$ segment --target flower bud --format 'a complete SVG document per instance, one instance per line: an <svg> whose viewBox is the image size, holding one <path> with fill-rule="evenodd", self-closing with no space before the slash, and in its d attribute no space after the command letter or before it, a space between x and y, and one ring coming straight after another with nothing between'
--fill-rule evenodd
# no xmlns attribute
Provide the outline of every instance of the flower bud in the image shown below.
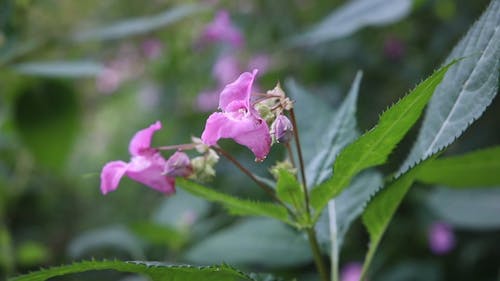
<svg viewBox="0 0 500 281"><path fill-rule="evenodd" d="M279 115L273 123L271 127L271 133L277 143L286 143L292 139L293 135L293 128L292 124L288 118L284 115Z"/></svg>
<svg viewBox="0 0 500 281"><path fill-rule="evenodd" d="M166 161L165 170L164 174L171 177L187 177L193 172L193 168L191 164L190 160L187 154L183 152L177 151Z"/></svg>

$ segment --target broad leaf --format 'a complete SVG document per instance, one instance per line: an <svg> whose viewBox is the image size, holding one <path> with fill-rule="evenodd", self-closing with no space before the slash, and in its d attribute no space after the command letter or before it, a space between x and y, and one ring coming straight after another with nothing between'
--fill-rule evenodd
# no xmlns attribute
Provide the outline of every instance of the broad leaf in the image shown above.
<svg viewBox="0 0 500 281"><path fill-rule="evenodd" d="M362 220L368 231L370 239L369 247L363 267L363 274L366 274L372 259L376 251L381 239L398 207L414 181L416 175L421 167L431 160L421 163L377 193L374 197L368 204L362 216Z"/></svg>
<svg viewBox="0 0 500 281"><path fill-rule="evenodd" d="M233 264L256 265L260 265L268 267L273 267L294 266L307 263L312 260L311 253L306 239L302 234L278 221L274 220L258 218L250 218L238 223L218 232L197 244L186 252L185 258L190 261L201 264L209 264L229 261Z"/></svg>
<svg viewBox="0 0 500 281"><path fill-rule="evenodd" d="M289 171L282 169L279 172L279 177L276 186L276 194L280 200L284 202L292 205L296 208L300 208L304 202L304 193L301 184L297 180L295 175Z"/></svg>
<svg viewBox="0 0 500 281"><path fill-rule="evenodd" d="M500 146L490 148L477 151L463 155L443 158L430 162L424 166L420 170L417 176L417 180L431 184L445 185L450 187L467 188L493 186L500 186Z"/></svg>
<svg viewBox="0 0 500 281"><path fill-rule="evenodd" d="M124 37L148 33L156 29L161 28L174 23L191 15L198 13L204 9L203 5L184 4L156 15L126 20L112 24L108 26L77 32L74 36L74 41L103 40L118 39Z"/></svg>
<svg viewBox="0 0 500 281"><path fill-rule="evenodd" d="M455 190L444 188L437 188L428 194L427 198L429 207L434 211L439 218L449 223L458 228L482 230L496 230L500 229L500 188L476 188L468 190Z"/></svg>
<svg viewBox="0 0 500 281"><path fill-rule="evenodd" d="M262 216L271 217L287 223L291 223L288 218L287 210L283 207L272 203L259 202L241 199L222 193L196 183L183 179L177 179L177 185L194 195L199 196L209 201L220 203L232 214L236 215L251 216Z"/></svg>
<svg viewBox="0 0 500 281"><path fill-rule="evenodd" d="M175 197L169 197L165 198L153 215L153 221L158 224L179 229L183 229L201 219L209 212L210 207L210 203L203 199L195 196L181 189L176 192Z"/></svg>
<svg viewBox="0 0 500 281"><path fill-rule="evenodd" d="M442 83L437 87L436 92L429 104L419 135L408 157L403 164L400 170L400 174L420 160L426 159L450 144L464 132L476 119L480 117L497 93L498 87L500 63L500 0L493 0L482 16L471 28L467 34L454 49L447 59L448 62L459 57L466 57L445 75Z"/></svg>
<svg viewBox="0 0 500 281"><path fill-rule="evenodd" d="M353 177L363 170L372 167L385 163L389 155L396 146L412 126L418 119L423 109L432 95L436 87L441 81L444 75L454 62L443 67L417 86L413 91L387 110L381 116L378 124L368 132L349 145L340 153L335 162L334 169L334 176L314 189L311 194L311 204L317 210L316 217L317 218L330 199L338 195L342 190L348 186Z"/></svg>
<svg viewBox="0 0 500 281"><path fill-rule="evenodd" d="M98 75L103 69L103 65L95 62L87 61L48 61L44 62L27 62L14 65L13 69L18 72L24 74L36 76L50 77L71 78L90 77L94 77Z"/></svg>
<svg viewBox="0 0 500 281"><path fill-rule="evenodd" d="M207 280L222 281L251 280L248 276L226 265L205 267L181 266L167 265L156 262L134 262L112 261L83 261L67 265L45 269L9 279L9 281L44 281L52 277L68 275L68 274L99 270L113 270L123 272L143 274L149 277L154 281L174 281Z"/></svg>
<svg viewBox="0 0 500 281"><path fill-rule="evenodd" d="M365 208L368 201L383 184L381 174L375 171L367 171L362 173L353 180L349 187L344 190L335 200L331 200L330 202L334 202L335 209L332 210L333 207L329 206L322 214L316 225L316 231L318 236L318 240L323 249L330 249L331 245L331 224L335 222L337 246L340 251L345 235L353 221L359 217ZM331 220L329 213L333 211L336 217L334 220Z"/></svg>
<svg viewBox="0 0 500 281"><path fill-rule="evenodd" d="M297 126L299 127L300 139L305 164L312 162L311 161L318 153L321 143L318 142L325 131L325 129L331 121L335 115L335 112L327 103L311 93L300 85L295 80L289 79L285 82L285 88L287 92L287 95L291 96L295 102L294 104L294 108L297 120Z"/></svg>
<svg viewBox="0 0 500 281"><path fill-rule="evenodd" d="M316 146L321 148L314 157L308 164L306 168L306 173L309 187L313 187L323 182L332 175L332 166L336 157L341 150L358 136L356 118L356 104L361 80L362 76L362 72L358 72L354 80L350 90L347 96L334 116L326 123L322 129L322 135L317 142Z"/></svg>
<svg viewBox="0 0 500 281"><path fill-rule="evenodd" d="M88 256L96 250L100 250L104 248L113 248L127 252L130 256L130 258L136 259L140 259L144 258L144 254L141 242L138 238L125 227L117 225L119 226L112 226L96 229L83 233L72 240L68 247L68 252L71 257L76 258L80 258L86 255Z"/></svg>
<svg viewBox="0 0 500 281"><path fill-rule="evenodd" d="M312 27L306 32L291 39L289 43L294 46L312 45L335 39L345 37L366 26L381 26L396 22L408 15L411 10L412 0L352 0L338 8L319 23Z"/></svg>

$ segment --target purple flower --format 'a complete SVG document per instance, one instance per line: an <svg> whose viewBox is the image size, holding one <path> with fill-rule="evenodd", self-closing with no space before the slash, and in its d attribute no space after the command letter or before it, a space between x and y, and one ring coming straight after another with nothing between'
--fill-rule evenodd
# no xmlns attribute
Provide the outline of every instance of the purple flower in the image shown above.
<svg viewBox="0 0 500 281"><path fill-rule="evenodd" d="M219 57L212 70L212 73L220 86L225 85L235 80L241 72L240 62L238 60L234 55L225 55L220 57ZM254 67L250 69L255 69Z"/></svg>
<svg viewBox="0 0 500 281"><path fill-rule="evenodd" d="M202 141L208 145L215 145L220 138L230 138L238 143L247 147L255 154L256 160L261 161L265 159L270 150L271 138L267 124L260 116L257 111L251 104L251 90L254 79L258 71L254 69L253 73L246 72L240 75L237 80L225 87L221 93L219 99L219 108L223 111L212 113L209 117L201 137Z"/></svg>
<svg viewBox="0 0 500 281"><path fill-rule="evenodd" d="M455 236L451 226L445 223L441 222L434 222L430 227L428 233L428 238L429 246L431 250L434 254L439 255L445 254L449 252L454 248L455 244Z"/></svg>
<svg viewBox="0 0 500 281"><path fill-rule="evenodd" d="M175 192L174 178L163 175L167 166L167 162L158 151L150 147L152 137L155 131L160 130L163 125L158 121L147 128L137 132L132 139L129 145L129 151L132 157L129 163L122 161L113 161L106 164L103 168L101 174L101 183L100 187L103 194L116 190L121 179L125 175L134 180L166 194L171 194Z"/></svg>
<svg viewBox="0 0 500 281"><path fill-rule="evenodd" d="M359 281L361 276L362 270L362 264L358 262L350 262L343 267L341 271L340 278L341 281Z"/></svg>
<svg viewBox="0 0 500 281"><path fill-rule="evenodd" d="M275 141L278 143L286 143L290 141L292 139L293 135L293 126L291 122L285 115L281 114L276 118L276 119L271 126L271 133L274 137Z"/></svg>
<svg viewBox="0 0 500 281"><path fill-rule="evenodd" d="M167 160L166 164L165 173L167 176L176 177L186 177L192 174L193 170L190 160L187 154L183 152L179 151L177 151Z"/></svg>
<svg viewBox="0 0 500 281"><path fill-rule="evenodd" d="M243 37L239 29L232 25L228 12L224 10L220 10L216 15L213 21L206 26L203 31L199 40L203 43L221 42L228 43L236 47L243 46L244 41Z"/></svg>

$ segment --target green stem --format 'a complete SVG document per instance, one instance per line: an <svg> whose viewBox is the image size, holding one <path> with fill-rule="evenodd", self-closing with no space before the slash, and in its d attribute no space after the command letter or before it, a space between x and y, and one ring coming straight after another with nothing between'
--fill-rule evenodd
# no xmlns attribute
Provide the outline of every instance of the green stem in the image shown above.
<svg viewBox="0 0 500 281"><path fill-rule="evenodd" d="M307 230L308 238L313 255L315 263L321 279L321 281L328 281L328 277L326 268L323 262L315 231L314 228L307 228Z"/></svg>
<svg viewBox="0 0 500 281"><path fill-rule="evenodd" d="M331 281L339 281L339 253L338 242L337 237L338 239L338 233L336 217L336 211L335 202L332 198L328 205L329 223L330 232L331 246Z"/></svg>

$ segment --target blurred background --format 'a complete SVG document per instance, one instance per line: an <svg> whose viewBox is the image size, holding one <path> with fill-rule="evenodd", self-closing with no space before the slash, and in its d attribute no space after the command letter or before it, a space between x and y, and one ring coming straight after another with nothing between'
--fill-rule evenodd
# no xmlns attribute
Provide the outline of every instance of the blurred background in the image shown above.
<svg viewBox="0 0 500 281"><path fill-rule="evenodd" d="M44 0L0 0L0 279L40 268L85 259L155 260L176 263L211 264L225 261L245 270L271 272L288 279L297 275L300 280L314 280L314 269L307 246L298 245L292 254L277 248L264 264L258 245L273 244L265 238L290 235L282 226L256 220L244 220L227 215L221 208L179 191L174 197L167 197L128 179L122 180L119 190L103 197L99 189L99 174L103 165L110 160L128 160L128 142L135 132L159 119L164 128L155 135L154 145L189 143L191 136L200 136L207 116L216 109L218 92L242 72L259 68L258 89L266 90L291 79L334 108L348 91L358 69L364 72L357 112L360 131L366 131L377 123L379 114L439 66L490 1L446 0L378 1L373 8L346 9L350 1L319 0L189 1L159 0L148 1L110 0L66 1ZM464 193L441 188L421 186L412 189L393 221L375 259L373 280L500 280L500 193L490 190ZM456 154L500 143L500 103L497 98L484 114L446 153ZM266 200L265 195L223 159L217 166L218 177L209 185L238 196ZM358 267L366 249L367 235L360 223L356 221L347 234L341 255L344 280ZM263 165L256 165L249 151L229 141L222 141L222 145L260 174L270 177L267 167L284 152L276 149ZM382 170L387 174L399 166L419 131L417 125ZM107 272L80 275L89 280L112 280L140 278ZM245 256L234 254L241 251L241 239L252 253Z"/></svg>

